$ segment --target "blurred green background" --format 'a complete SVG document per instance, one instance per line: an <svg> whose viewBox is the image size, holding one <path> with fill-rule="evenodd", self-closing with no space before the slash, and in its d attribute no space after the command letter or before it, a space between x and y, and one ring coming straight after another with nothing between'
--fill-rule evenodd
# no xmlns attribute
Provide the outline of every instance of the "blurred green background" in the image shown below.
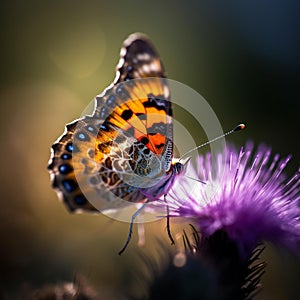
<svg viewBox="0 0 300 300"><path fill-rule="evenodd" d="M146 246L141 250L136 250L137 232L125 256L119 257L117 253L127 234L128 224L115 222L103 216L69 214L50 187L49 176L46 168L50 153L50 145L62 132L65 124L76 118L95 95L101 92L113 80L122 42L130 33L138 31L146 34L152 39L164 62L169 78L182 82L199 92L212 106L224 129L229 129L239 122L244 122L249 126L243 133L230 136L229 140L238 145L250 139L258 143L264 142L283 155L293 153L293 160L288 170L289 175L296 170L300 160L299 137L299 17L300 2L296 1L187 1L45 1L1 1L0 22L1 26L0 117L1 131L1 180L0 239L1 299L23 299L20 293L27 293L48 283L71 281L75 273L82 274L103 293L113 290L122 294L128 291L138 295L142 292L136 277L142 264L138 257L137 252L152 252L151 243L160 232L166 243L165 224L160 222L146 224ZM299 261L285 253L278 253L269 247L264 256L268 262L268 268L263 280L264 289L257 299L297 299L299 294Z"/></svg>

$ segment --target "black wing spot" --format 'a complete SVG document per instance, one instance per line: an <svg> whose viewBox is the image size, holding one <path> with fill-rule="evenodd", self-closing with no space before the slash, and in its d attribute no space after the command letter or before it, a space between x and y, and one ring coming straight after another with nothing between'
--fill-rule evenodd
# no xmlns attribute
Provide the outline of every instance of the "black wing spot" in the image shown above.
<svg viewBox="0 0 300 300"><path fill-rule="evenodd" d="M149 139L146 137L142 137L140 141L142 142L140 143L143 143L145 145L149 143Z"/></svg>
<svg viewBox="0 0 300 300"><path fill-rule="evenodd" d="M121 115L121 116L125 121L129 120L132 116L133 115L133 111L130 109L126 110L124 110Z"/></svg>
<svg viewBox="0 0 300 300"><path fill-rule="evenodd" d="M61 159L66 160L70 160L72 157L72 155L67 153L63 153L61 156Z"/></svg>
<svg viewBox="0 0 300 300"><path fill-rule="evenodd" d="M149 155L150 151L148 148L145 148L143 151L143 152L145 155Z"/></svg>
<svg viewBox="0 0 300 300"><path fill-rule="evenodd" d="M164 147L165 144L163 143L160 144L155 146L158 150L159 149L163 147Z"/></svg>
<svg viewBox="0 0 300 300"><path fill-rule="evenodd" d="M166 104L164 100L151 96L148 96L148 101L145 101L143 104L144 107L147 108L156 108L158 110L162 110L166 111Z"/></svg>
<svg viewBox="0 0 300 300"><path fill-rule="evenodd" d="M109 132L110 130L109 126L107 125L109 124L104 123L102 124L101 124L99 128L102 130L106 132Z"/></svg>
<svg viewBox="0 0 300 300"><path fill-rule="evenodd" d="M76 153L80 151L78 147L71 142L66 145L66 149L67 151L73 153L71 152Z"/></svg>
<svg viewBox="0 0 300 300"><path fill-rule="evenodd" d="M60 174L66 174L64 175L68 174L73 171L73 167L72 169L71 165L67 164L63 164L59 166L59 170Z"/></svg>
<svg viewBox="0 0 300 300"><path fill-rule="evenodd" d="M70 152L74 151L73 150L73 144L72 143L68 143L66 146L66 150Z"/></svg>
<svg viewBox="0 0 300 300"><path fill-rule="evenodd" d="M85 196L81 194L80 195L76 195L74 198L74 202L78 205L81 206L86 204L87 202L87 200Z"/></svg>
<svg viewBox="0 0 300 300"><path fill-rule="evenodd" d="M150 108L154 107L155 108L158 110L163 110L168 114L166 115L172 116L172 112L171 103L169 100L165 99L163 95L159 95L155 96L152 94L148 94L148 101L145 101L142 105L146 108Z"/></svg>
<svg viewBox="0 0 300 300"><path fill-rule="evenodd" d="M78 184L73 180L70 179L62 181L62 184L64 188L67 192L72 192L78 188Z"/></svg>

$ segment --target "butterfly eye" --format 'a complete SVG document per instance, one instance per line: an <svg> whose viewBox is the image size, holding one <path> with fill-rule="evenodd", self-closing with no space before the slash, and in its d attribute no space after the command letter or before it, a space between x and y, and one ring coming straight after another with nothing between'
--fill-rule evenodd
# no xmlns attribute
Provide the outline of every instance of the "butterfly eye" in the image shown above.
<svg viewBox="0 0 300 300"><path fill-rule="evenodd" d="M173 171L175 174L179 174L183 171L184 167L184 165L178 162L174 164L173 167Z"/></svg>

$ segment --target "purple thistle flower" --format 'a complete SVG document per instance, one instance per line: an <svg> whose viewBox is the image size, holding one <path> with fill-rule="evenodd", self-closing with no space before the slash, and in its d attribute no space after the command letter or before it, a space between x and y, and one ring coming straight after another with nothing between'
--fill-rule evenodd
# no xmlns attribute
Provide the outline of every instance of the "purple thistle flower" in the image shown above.
<svg viewBox="0 0 300 300"><path fill-rule="evenodd" d="M300 184L299 171L288 181L283 172L291 156L281 159L278 154L271 156L271 150L262 145L255 151L252 145L249 144L239 152L232 147L228 147L226 153L218 156L214 165L212 165L211 154L197 157L197 171L191 165L187 171L189 175L205 182L205 184L189 180L182 176L172 190L168 202L173 216L190 217L194 219L199 228L203 238L208 238L218 231L224 231L229 238L237 244L240 254L247 257L256 246L263 241L267 241L279 246L283 246L297 253L300 243Z"/></svg>

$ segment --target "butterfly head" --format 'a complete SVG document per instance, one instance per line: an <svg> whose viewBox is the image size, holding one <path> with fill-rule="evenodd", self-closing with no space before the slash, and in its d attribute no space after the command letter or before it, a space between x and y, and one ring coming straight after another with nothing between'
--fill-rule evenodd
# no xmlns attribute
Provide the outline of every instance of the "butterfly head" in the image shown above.
<svg viewBox="0 0 300 300"><path fill-rule="evenodd" d="M187 158L181 160L177 159L173 159L172 162L172 172L173 174L177 174L177 175L182 173L185 169L188 162L190 161L191 157L187 157Z"/></svg>

